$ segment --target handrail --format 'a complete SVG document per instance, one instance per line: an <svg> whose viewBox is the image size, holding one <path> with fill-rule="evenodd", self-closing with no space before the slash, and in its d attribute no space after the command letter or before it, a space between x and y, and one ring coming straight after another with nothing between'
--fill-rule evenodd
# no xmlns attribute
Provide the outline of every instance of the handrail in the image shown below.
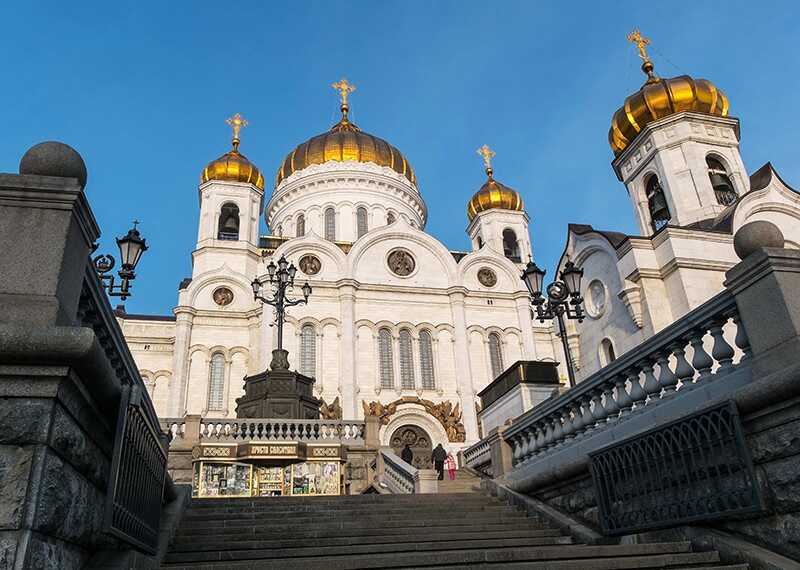
<svg viewBox="0 0 800 570"><path fill-rule="evenodd" d="M724 376L750 359L750 346L732 294L727 289L649 339L632 349L573 388L539 405L518 417L502 436L513 449L513 465L529 461L588 432L640 410ZM742 356L738 363L733 363L737 352L725 338L735 328L735 345ZM710 355L704 345L711 345ZM687 351L692 353L687 360Z"/></svg>
<svg viewBox="0 0 800 570"><path fill-rule="evenodd" d="M407 463L395 454L387 449L380 449L380 458L383 465L383 470L379 469L379 475L383 475L382 479L393 493L398 494L413 494L415 491L415 482L418 477L418 469Z"/></svg>
<svg viewBox="0 0 800 570"><path fill-rule="evenodd" d="M491 447L488 436L474 444L462 452L466 465L473 468L476 466L483 465L491 461Z"/></svg>

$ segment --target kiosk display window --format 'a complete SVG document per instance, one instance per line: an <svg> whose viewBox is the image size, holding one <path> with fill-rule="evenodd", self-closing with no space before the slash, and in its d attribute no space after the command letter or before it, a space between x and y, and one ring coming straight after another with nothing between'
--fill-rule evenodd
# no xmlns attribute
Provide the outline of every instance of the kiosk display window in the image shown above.
<svg viewBox="0 0 800 570"><path fill-rule="evenodd" d="M285 494L285 468L280 466L265 467L257 466L254 472L254 495L261 496L280 496Z"/></svg>
<svg viewBox="0 0 800 570"><path fill-rule="evenodd" d="M199 479L199 497L244 497L251 496L252 466L247 464L233 463L213 463L199 462L198 466L197 479Z"/></svg>
<svg viewBox="0 0 800 570"><path fill-rule="evenodd" d="M306 462L293 465L291 478L292 484L292 495L340 495L340 466L338 462Z"/></svg>

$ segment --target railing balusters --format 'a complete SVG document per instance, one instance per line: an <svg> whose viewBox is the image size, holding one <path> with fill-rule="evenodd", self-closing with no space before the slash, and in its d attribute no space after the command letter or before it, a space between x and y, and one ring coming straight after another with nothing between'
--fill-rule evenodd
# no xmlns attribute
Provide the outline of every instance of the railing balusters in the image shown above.
<svg viewBox="0 0 800 570"><path fill-rule="evenodd" d="M724 332L723 328L728 321L728 317L727 316L713 320L709 326L710 333L714 341L712 349L712 357L719 365L716 375L727 373L733 366L733 359L735 352L733 348L724 337Z"/></svg>
<svg viewBox="0 0 800 570"><path fill-rule="evenodd" d="M620 420L631 412L633 404L633 400L627 390L626 382L627 378L623 373L617 375L613 380L616 388L616 396L615 400L620 411Z"/></svg>
<svg viewBox="0 0 800 570"><path fill-rule="evenodd" d="M694 369L688 362L685 355L686 339L682 339L674 345L674 354L676 358L676 365L675 374L680 384L680 390L692 388L692 380L694 376Z"/></svg>
<svg viewBox="0 0 800 570"><path fill-rule="evenodd" d="M657 362L659 366L659 376L658 381L659 385L664 391L664 397L668 397L676 391L678 380L677 376L672 371L669 366L669 357L672 351L674 351L674 346L672 344L668 350L659 352L657 358Z"/></svg>
<svg viewBox="0 0 800 570"><path fill-rule="evenodd" d="M647 395L640 383L640 370L639 365L637 365L627 371L627 378L631 386L629 394L633 402L634 409L639 410L644 405Z"/></svg>
<svg viewBox="0 0 800 570"><path fill-rule="evenodd" d="M620 408L614 396L614 383L606 383L603 387L603 391L605 398L604 408L606 411L606 424L615 421L619 416Z"/></svg>
<svg viewBox="0 0 800 570"><path fill-rule="evenodd" d="M705 327L693 330L690 334L690 343L693 349L692 366L699 372L699 376L695 380L695 384L699 384L702 381L706 380L711 374L711 370L713 366L714 362L710 355L707 353L703 345L703 339L705 335Z"/></svg>
<svg viewBox="0 0 800 570"><path fill-rule="evenodd" d="M594 418L592 414L591 407L591 402L592 400L591 395L587 394L582 397L581 401L583 410L582 425L582 431L585 433L593 430L595 426Z"/></svg>
<svg viewBox="0 0 800 570"><path fill-rule="evenodd" d="M652 405L659 401L661 392L661 388L654 375L653 366L655 364L655 360L648 360L643 362L641 366L644 373L644 392L646 393L648 405Z"/></svg>
<svg viewBox="0 0 800 570"><path fill-rule="evenodd" d="M606 423L608 415L608 413L604 406L602 401L603 395L603 388L600 387L592 391L592 400L594 404L592 412L597 427L599 427Z"/></svg>

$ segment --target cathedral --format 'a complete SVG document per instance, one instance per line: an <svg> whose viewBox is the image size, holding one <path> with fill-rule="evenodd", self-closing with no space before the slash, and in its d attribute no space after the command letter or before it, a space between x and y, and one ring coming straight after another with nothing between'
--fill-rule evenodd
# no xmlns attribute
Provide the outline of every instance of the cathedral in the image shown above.
<svg viewBox="0 0 800 570"><path fill-rule="evenodd" d="M307 282L313 290L308 303L289 309L282 337L292 368L315 379L314 390L328 418L361 419L365 414L382 415L381 444L391 445L393 434L407 428L454 451L480 439L478 393L516 361L558 361L562 381L567 377L558 329L536 320L520 273L533 254L526 211L519 193L495 179L489 147L479 149L486 173L466 207L466 227L471 251L454 251L426 232L427 208L409 158L386 141L363 130L349 119L349 96L355 88L344 79L334 85L341 99L341 119L330 129L295 146L281 162L269 193L261 170L240 152L240 135L247 122L237 114L227 121L233 129L232 148L202 169L198 189L200 214L191 275L180 282L174 315L135 315L118 308L117 317L161 418L177 418L191 413L208 418L235 418L244 377L264 371L278 342L273 309L253 299L252 281L268 274L268 266L284 256L297 267L297 285ZM725 271L736 263L732 236L746 221L769 220L781 229L790 248L800 245L800 195L785 184L769 164L748 176L739 153L739 120L729 115L729 98L710 81L686 76L660 79L646 53L647 40L636 33L629 37L638 47L646 82L612 115L609 140L614 156L611 165L630 198L640 234L629 235L571 224L560 267L570 261L582 268L586 319L568 322L566 335L579 382L722 290ZM262 214L270 233L262 236L259 229Z"/></svg>

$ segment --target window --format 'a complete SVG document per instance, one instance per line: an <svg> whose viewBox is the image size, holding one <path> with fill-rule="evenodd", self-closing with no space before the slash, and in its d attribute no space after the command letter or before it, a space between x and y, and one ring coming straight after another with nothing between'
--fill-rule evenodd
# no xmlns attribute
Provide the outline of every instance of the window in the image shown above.
<svg viewBox="0 0 800 570"><path fill-rule="evenodd" d="M300 351L301 374L310 377L315 377L316 373L316 332L313 325L307 324L301 328Z"/></svg>
<svg viewBox="0 0 800 570"><path fill-rule="evenodd" d="M391 332L387 329L380 329L378 336L379 362L379 370L381 387L390 388L394 385L393 363L392 342L392 337Z"/></svg>
<svg viewBox="0 0 800 570"><path fill-rule="evenodd" d="M326 240L333 241L336 239L335 216L335 212L333 208L327 208L324 213L324 236Z"/></svg>
<svg viewBox="0 0 800 570"><path fill-rule="evenodd" d="M516 233L512 230L508 228L502 232L504 253L505 257L515 262L520 262L521 260Z"/></svg>
<svg viewBox="0 0 800 570"><path fill-rule="evenodd" d="M278 224L275 229L275 235L278 236L282 236L282 226L279 224Z"/></svg>
<svg viewBox="0 0 800 570"><path fill-rule="evenodd" d="M223 240L239 240L239 210L235 203L226 203L221 207L218 225L218 239Z"/></svg>
<svg viewBox="0 0 800 570"><path fill-rule="evenodd" d="M395 222L396 218L395 213L390 211L390 212L387 213L387 225L389 225Z"/></svg>
<svg viewBox="0 0 800 570"><path fill-rule="evenodd" d="M504 370L501 342L500 336L496 333L491 333L488 338L490 362L493 379L496 379Z"/></svg>
<svg viewBox="0 0 800 570"><path fill-rule="evenodd" d="M481 236L479 234L477 237L477 245L478 249L479 249L483 248L484 244L484 242Z"/></svg>
<svg viewBox="0 0 800 570"><path fill-rule="evenodd" d="M367 233L368 229L367 210L363 207L359 207L356 212L357 222L357 237L360 238Z"/></svg>
<svg viewBox="0 0 800 570"><path fill-rule="evenodd" d="M413 364L413 343L411 333L406 329L402 329L399 334L400 377L401 381L401 387L405 389L413 389L415 386Z"/></svg>
<svg viewBox="0 0 800 570"><path fill-rule="evenodd" d="M218 411L223 409L224 374L225 362L224 354L216 353L211 357L209 389L208 398L208 410Z"/></svg>
<svg viewBox="0 0 800 570"><path fill-rule="evenodd" d="M671 217L664 193L657 176L652 174L647 180L646 185L646 193L653 231L657 231L663 227L670 221Z"/></svg>
<svg viewBox="0 0 800 570"><path fill-rule="evenodd" d="M433 360L432 338L429 331L424 330L419 333L419 352L421 375L422 389L435 389L435 382Z"/></svg>
<svg viewBox="0 0 800 570"><path fill-rule="evenodd" d="M733 204L737 199L737 195L732 182L723 164L717 159L709 155L706 159L709 177L718 203L725 206Z"/></svg>
<svg viewBox="0 0 800 570"><path fill-rule="evenodd" d="M303 237L305 234L305 218L303 214L302 214L297 217L296 232L296 237Z"/></svg>
<svg viewBox="0 0 800 570"><path fill-rule="evenodd" d="M616 359L615 351L612 343L610 339L606 338L601 341L600 350L600 360L601 366L606 366L612 362Z"/></svg>

